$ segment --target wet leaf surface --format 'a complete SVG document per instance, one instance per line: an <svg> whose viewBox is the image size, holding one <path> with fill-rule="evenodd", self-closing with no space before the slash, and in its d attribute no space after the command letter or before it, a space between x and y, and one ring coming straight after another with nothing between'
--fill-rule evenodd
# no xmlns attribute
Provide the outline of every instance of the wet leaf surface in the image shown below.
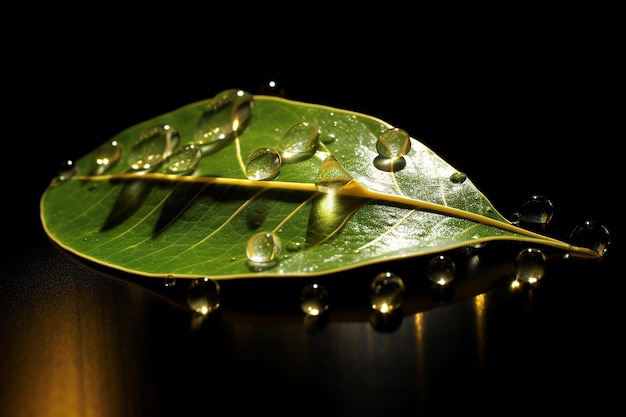
<svg viewBox="0 0 626 417"><path fill-rule="evenodd" d="M211 277L216 279L320 275L393 260L415 257L494 240L519 240L569 250L566 243L515 226L499 213L467 176L407 133L406 142L398 129L375 117L338 109L268 96L251 96L243 92L243 98L224 99L224 91L210 100L194 103L128 128L76 161L71 174L62 180L54 179L41 197L41 219L48 236L63 248L87 260L116 269L144 276ZM202 150L200 161L192 160L186 170L178 149L192 144ZM274 247L250 249L249 240L260 233L271 234ZM272 251L277 257L268 263L249 262L250 250ZM101 152L110 152L114 143L116 160L102 162ZM175 173L168 162L169 155L177 155ZM159 130L152 143L145 140L146 133ZM219 121L210 120L210 111L219 112ZM579 249L581 256L594 256L591 252ZM277 167L275 154L282 156ZM135 169L139 160L143 171Z"/></svg>

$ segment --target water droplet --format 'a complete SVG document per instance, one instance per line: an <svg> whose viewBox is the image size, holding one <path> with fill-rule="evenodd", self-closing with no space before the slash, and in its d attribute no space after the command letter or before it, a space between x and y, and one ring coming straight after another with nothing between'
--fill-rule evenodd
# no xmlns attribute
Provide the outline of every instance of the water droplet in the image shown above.
<svg viewBox="0 0 626 417"><path fill-rule="evenodd" d="M54 181L55 184L66 180L74 176L78 173L78 169L74 161L70 159L67 159L62 162L59 169L58 174Z"/></svg>
<svg viewBox="0 0 626 417"><path fill-rule="evenodd" d="M588 220L574 228L570 235L569 241L570 245L580 247L591 249L598 253L601 256L605 255L610 245L610 234L607 228L598 222L592 220Z"/></svg>
<svg viewBox="0 0 626 417"><path fill-rule="evenodd" d="M409 135L405 130L397 128L392 128L383 132L378 138L376 145L376 149L380 156L384 158L391 158L391 159L404 157L411 149L411 144Z"/></svg>
<svg viewBox="0 0 626 417"><path fill-rule="evenodd" d="M321 191L330 193L338 191L344 188L347 184L351 182L353 178L345 170L332 154L325 159L320 167L315 183L316 188Z"/></svg>
<svg viewBox="0 0 626 417"><path fill-rule="evenodd" d="M245 172L247 177L251 180L270 180L276 178L279 174L281 163L281 156L276 150L268 148L260 148L251 153L248 157L245 163Z"/></svg>
<svg viewBox="0 0 626 417"><path fill-rule="evenodd" d="M405 168L406 164L405 158L387 158L379 155L373 159L373 163L376 168L382 171L389 172L396 172L400 171Z"/></svg>
<svg viewBox="0 0 626 417"><path fill-rule="evenodd" d="M445 255L438 255L430 260L428 267L428 277L430 281L441 286L445 286L454 280L456 275L456 264L451 258Z"/></svg>
<svg viewBox="0 0 626 417"><path fill-rule="evenodd" d="M306 122L301 122L290 127L281 139L280 145L282 152L281 156L286 163L295 162L310 158L316 152L319 145L319 131L317 126Z"/></svg>
<svg viewBox="0 0 626 417"><path fill-rule="evenodd" d="M278 261L281 250L281 240L275 233L267 232L260 232L251 237L247 243L246 252L248 260L248 265L255 270L261 270L273 267Z"/></svg>
<svg viewBox="0 0 626 417"><path fill-rule="evenodd" d="M518 213L520 221L538 224L547 224L552 219L554 211L553 203L545 197L540 195L533 195L530 199L523 203Z"/></svg>
<svg viewBox="0 0 626 417"><path fill-rule="evenodd" d="M467 178L467 176L465 173L461 172L454 172L450 177L450 181L454 183L458 183L459 184L465 182Z"/></svg>
<svg viewBox="0 0 626 417"><path fill-rule="evenodd" d="M265 83L260 86L259 90L261 94L279 97L285 97L285 90L281 87L279 83L272 79Z"/></svg>
<svg viewBox="0 0 626 417"><path fill-rule="evenodd" d="M371 308L381 313L390 313L401 306L405 289L404 281L396 274L391 272L383 272L374 277L370 286L370 294Z"/></svg>
<svg viewBox="0 0 626 417"><path fill-rule="evenodd" d="M251 94L243 90L237 89L229 89L216 94L207 104L198 122L195 143L200 146L205 154L222 148L232 141L237 135L241 133L247 124L251 116L254 102Z"/></svg>
<svg viewBox="0 0 626 417"><path fill-rule="evenodd" d="M176 129L168 125L160 125L142 132L137 142L134 144L129 153L129 160L131 168L138 171L145 171L154 169L166 159L178 145L180 138L180 132Z"/></svg>
<svg viewBox="0 0 626 417"><path fill-rule="evenodd" d="M170 275L168 275L164 280L164 286L167 287L174 287L176 284L176 279L174 276Z"/></svg>
<svg viewBox="0 0 626 417"><path fill-rule="evenodd" d="M519 283L526 283L533 284L542 279L545 273L546 263L546 256L538 249L532 248L528 248L519 252L516 258L516 281Z"/></svg>
<svg viewBox="0 0 626 417"><path fill-rule="evenodd" d="M97 167L95 171L97 175L101 174L111 167L115 165L119 160L122 154L122 145L116 140L112 140L100 146L96 151L95 155Z"/></svg>
<svg viewBox="0 0 626 417"><path fill-rule="evenodd" d="M286 245L286 249L291 252L296 252L302 250L304 245L300 242L291 241Z"/></svg>
<svg viewBox="0 0 626 417"><path fill-rule="evenodd" d="M192 280L187 289L187 305L193 310L204 315L206 315L218 309L221 303L221 289L219 283L206 277Z"/></svg>
<svg viewBox="0 0 626 417"><path fill-rule="evenodd" d="M193 144L188 144L175 150L167 159L165 163L165 168L167 172L174 174L186 173L195 169L202 157L202 152L200 148Z"/></svg>
<svg viewBox="0 0 626 417"><path fill-rule="evenodd" d="M317 283L313 283L304 287L301 292L300 301L301 310L308 315L314 316L318 316L325 312L329 309L329 293L325 287Z"/></svg>

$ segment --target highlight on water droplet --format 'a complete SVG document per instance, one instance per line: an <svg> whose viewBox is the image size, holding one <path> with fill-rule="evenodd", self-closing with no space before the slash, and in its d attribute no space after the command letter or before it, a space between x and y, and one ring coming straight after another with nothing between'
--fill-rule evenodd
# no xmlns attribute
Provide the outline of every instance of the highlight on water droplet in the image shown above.
<svg viewBox="0 0 626 417"><path fill-rule="evenodd" d="M554 213L554 209L552 201L541 195L532 195L527 201L523 203L518 212L519 220L524 222L538 224L547 224L552 218Z"/></svg>
<svg viewBox="0 0 626 417"><path fill-rule="evenodd" d="M601 256L605 255L610 245L611 239L609 231L605 226L598 222L593 220L587 220L573 229L569 238L569 245L579 247L590 249L596 252Z"/></svg>
<svg viewBox="0 0 626 417"><path fill-rule="evenodd" d="M248 123L252 114L254 102L252 94L240 89L229 89L216 94L206 105L198 121L194 142L202 148L203 153L207 154L222 148L229 143L244 130Z"/></svg>
<svg viewBox="0 0 626 417"><path fill-rule="evenodd" d="M259 232L252 236L249 240L246 247L246 253L248 261L248 265L252 270L259 271L271 268L277 264L278 262L282 246L280 237L274 233L270 232Z"/></svg>
<svg viewBox="0 0 626 417"><path fill-rule="evenodd" d="M148 171L153 170L161 164L173 151L178 146L180 139L180 132L169 125L159 125L151 128L141 133L139 138L130 150L128 160L132 169L136 171Z"/></svg>
<svg viewBox="0 0 626 417"><path fill-rule="evenodd" d="M392 159L404 157L411 149L410 135L405 130L398 128L391 128L384 131L378 138L376 144L376 149L380 156L384 158L388 158Z"/></svg>
<svg viewBox="0 0 626 417"><path fill-rule="evenodd" d="M172 174L180 174L187 173L195 169L202 157L202 152L200 148L193 144L187 144L176 149L165 161L165 171Z"/></svg>
<svg viewBox="0 0 626 417"><path fill-rule="evenodd" d="M372 309L382 313L387 314L401 307L405 290L405 286L401 277L394 273L390 272L384 272L375 276L370 285L370 303Z"/></svg>
<svg viewBox="0 0 626 417"><path fill-rule="evenodd" d="M95 157L96 165L95 174L100 175L113 166L120 160L122 153L123 145L116 140L112 140L105 143L98 148L95 153Z"/></svg>
<svg viewBox="0 0 626 417"><path fill-rule="evenodd" d="M318 283L314 282L305 286L301 291L300 300L300 306L303 312L311 316L318 316L326 312L329 308L329 294L326 288Z"/></svg>
<svg viewBox="0 0 626 417"><path fill-rule="evenodd" d="M281 156L285 163L289 163L301 161L309 158L315 154L319 145L319 138L320 134L317 126L306 122L300 122L290 127L285 133L281 139L280 144L280 148L282 149Z"/></svg>
<svg viewBox="0 0 626 417"><path fill-rule="evenodd" d="M440 286L444 286L450 283L455 279L456 273L456 264L451 258L445 255L438 255L431 259L428 266L428 277L430 281Z"/></svg>
<svg viewBox="0 0 626 417"><path fill-rule="evenodd" d="M517 286L524 283L535 284L544 277L547 259L545 255L541 250L534 248L526 248L518 253L515 261L516 275L512 286Z"/></svg>
<svg viewBox="0 0 626 417"><path fill-rule="evenodd" d="M221 304L221 288L218 282L207 277L203 277L191 281L187 289L187 303L190 308L200 314L206 315L217 310Z"/></svg>
<svg viewBox="0 0 626 417"><path fill-rule="evenodd" d="M260 148L250 154L245 162L245 173L249 180L260 180L258 181L275 179L279 175L281 164L281 157L277 150L269 148Z"/></svg>
<svg viewBox="0 0 626 417"><path fill-rule="evenodd" d="M353 179L349 173L343 168L339 162L333 155L329 155L323 162L319 169L318 174L315 180L315 185L318 190L329 193L339 191L352 181Z"/></svg>

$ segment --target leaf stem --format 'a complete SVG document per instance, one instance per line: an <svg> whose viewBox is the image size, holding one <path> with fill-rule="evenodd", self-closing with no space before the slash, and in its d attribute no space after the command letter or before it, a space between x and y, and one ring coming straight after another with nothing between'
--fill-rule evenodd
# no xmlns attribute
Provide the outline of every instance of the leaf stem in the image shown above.
<svg viewBox="0 0 626 417"><path fill-rule="evenodd" d="M356 180L352 180L344 187L336 191L334 194L367 198L382 201L393 202L426 211L443 214L490 226L511 232L521 236L520 240L531 241L561 249L573 255L588 258L597 258L602 256L592 249L574 246L562 241L522 228L511 223L451 207L399 195L389 194L369 190ZM141 178L145 179L178 182L189 182L213 184L232 185L246 187L258 187L268 189L278 189L313 192L322 192L312 183L307 183L272 181L259 181L240 178L232 178L208 176L184 176L171 174L149 173L126 173L89 176L76 176L72 179L87 181L104 181L118 179L134 179Z"/></svg>

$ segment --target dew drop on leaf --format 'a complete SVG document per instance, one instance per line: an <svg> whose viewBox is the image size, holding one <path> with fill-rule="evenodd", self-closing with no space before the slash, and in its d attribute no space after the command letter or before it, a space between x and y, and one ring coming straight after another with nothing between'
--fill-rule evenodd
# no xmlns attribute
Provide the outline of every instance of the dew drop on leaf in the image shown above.
<svg viewBox="0 0 626 417"><path fill-rule="evenodd" d="M572 246L587 248L595 251L601 256L605 255L610 245L610 234L607 228L598 222L592 220L588 220L575 227L570 234L569 243Z"/></svg>
<svg viewBox="0 0 626 417"><path fill-rule="evenodd" d="M300 122L290 127L285 133L281 139L280 144L282 151L281 155L285 163L297 162L309 158L315 154L319 145L319 131L317 126L306 122Z"/></svg>
<svg viewBox="0 0 626 417"><path fill-rule="evenodd" d="M251 153L247 158L245 165L245 173L249 180L270 180L276 178L279 174L281 163L281 156L276 150L268 148L260 148Z"/></svg>
<svg viewBox="0 0 626 417"><path fill-rule="evenodd" d="M343 189L353 179L332 154L325 159L320 167L315 181L315 185L318 190L331 193Z"/></svg>
<svg viewBox="0 0 626 417"><path fill-rule="evenodd" d="M57 177L55 179L54 183L56 183L67 180L77 174L78 169L74 161L70 159L68 159L61 162Z"/></svg>
<svg viewBox="0 0 626 417"><path fill-rule="evenodd" d="M546 257L543 252L535 248L528 248L519 252L515 260L516 272L516 281L519 283L526 283L533 284L542 279L545 273L546 263Z"/></svg>
<svg viewBox="0 0 626 417"><path fill-rule="evenodd" d="M428 267L428 277L430 281L441 286L447 285L455 279L456 273L456 264L451 258L445 255L438 255L430 260Z"/></svg>
<svg viewBox="0 0 626 417"><path fill-rule="evenodd" d="M394 273L390 272L384 272L375 276L370 285L370 296L371 308L381 313L390 313L401 306L405 290L405 286L401 277Z"/></svg>
<svg viewBox="0 0 626 417"><path fill-rule="evenodd" d="M111 167L115 165L119 160L122 154L122 146L117 140L113 140L107 142L99 147L96 151L95 155L97 167L96 170L96 174L101 174Z"/></svg>
<svg viewBox="0 0 626 417"><path fill-rule="evenodd" d="M398 128L392 128L384 131L378 138L376 144L376 149L380 156L384 158L389 158L391 159L403 157L411 150L411 144L409 135L405 130Z"/></svg>
<svg viewBox="0 0 626 417"><path fill-rule="evenodd" d="M450 181L454 183L460 184L466 181L467 177L467 176L465 173L461 172L454 172L450 177Z"/></svg>
<svg viewBox="0 0 626 417"><path fill-rule="evenodd" d="M260 232L250 238L247 244L246 253L248 260L254 264L273 264L277 262L281 251L281 240L275 233L267 232Z"/></svg>
<svg viewBox="0 0 626 417"><path fill-rule="evenodd" d="M187 289L187 302L189 307L193 310L204 315L206 315L218 309L221 303L221 289L219 283L206 277L202 278L194 279L189 285Z"/></svg>
<svg viewBox="0 0 626 417"><path fill-rule="evenodd" d="M203 152L208 153L212 151L220 149L232 141L246 126L252 114L253 106L253 97L250 93L240 89L229 89L216 94L208 103L198 121L196 136L193 141L202 148Z"/></svg>
<svg viewBox="0 0 626 417"><path fill-rule="evenodd" d="M552 219L554 212L553 203L546 197L539 195L533 195L527 201L522 204L518 213L519 220L524 222L538 224L547 224Z"/></svg>
<svg viewBox="0 0 626 417"><path fill-rule="evenodd" d="M312 283L307 285L302 289L300 297L300 306L303 312L311 316L318 316L325 312L329 309L329 293L325 287L317 283Z"/></svg>
<svg viewBox="0 0 626 417"><path fill-rule="evenodd" d="M169 125L160 125L149 129L141 133L139 138L129 151L129 162L132 169L138 171L145 171L154 169L168 157L178 145L180 138L180 132Z"/></svg>
<svg viewBox="0 0 626 417"><path fill-rule="evenodd" d="M194 170L201 159L202 155L202 152L200 148L193 144L188 144L179 148L178 148L169 156L165 162L165 168L167 172L174 174L186 173Z"/></svg>

